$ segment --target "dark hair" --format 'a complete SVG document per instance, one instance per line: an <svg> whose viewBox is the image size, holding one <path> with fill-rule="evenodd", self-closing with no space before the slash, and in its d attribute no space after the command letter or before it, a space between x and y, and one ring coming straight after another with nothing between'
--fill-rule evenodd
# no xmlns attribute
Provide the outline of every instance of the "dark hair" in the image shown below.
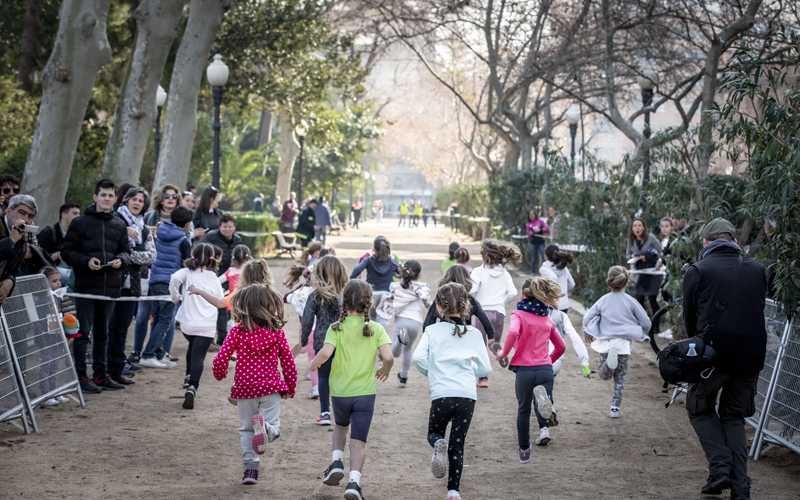
<svg viewBox="0 0 800 500"><path fill-rule="evenodd" d="M498 265L505 265L512 261L517 262L521 260L522 256L518 247L512 243L502 241L495 239L487 239L482 242L481 249L481 255L486 267L492 268Z"/></svg>
<svg viewBox="0 0 800 500"><path fill-rule="evenodd" d="M54 267L50 266L45 266L40 269L39 273L43 275L48 278L52 275L55 274L59 274L60 277L60 271Z"/></svg>
<svg viewBox="0 0 800 500"><path fill-rule="evenodd" d="M412 281L416 280L419 278L421 271L421 264L415 260L408 260L401 265L399 269L400 276L402 279L401 287L405 289L409 288Z"/></svg>
<svg viewBox="0 0 800 500"><path fill-rule="evenodd" d="M174 224L180 228L182 228L188 223L192 221L193 215L192 211L184 206L180 205L175 207L171 213L171 220Z"/></svg>
<svg viewBox="0 0 800 500"><path fill-rule="evenodd" d="M215 259L220 260L224 254L224 252L222 248L216 245L210 245L213 247Z"/></svg>
<svg viewBox="0 0 800 500"><path fill-rule="evenodd" d="M443 276L438 282L438 286L440 287L448 283L457 283L463 285L467 290L471 290L473 283L469 272L465 266L458 264L449 267Z"/></svg>
<svg viewBox="0 0 800 500"><path fill-rule="evenodd" d="M250 250L244 243L239 245L235 246L232 252L232 267L241 267L251 258L250 254Z"/></svg>
<svg viewBox="0 0 800 500"><path fill-rule="evenodd" d="M373 250L374 248L374 255L370 257L380 262L387 261L391 255L391 249L390 244L387 238L383 236L378 236L374 241Z"/></svg>
<svg viewBox="0 0 800 500"><path fill-rule="evenodd" d="M451 242L449 245L448 249L449 257L451 260L455 260L455 252L460 248L460 244L457 242Z"/></svg>
<svg viewBox="0 0 800 500"><path fill-rule="evenodd" d="M80 211L80 206L74 203L66 203L61 206L59 211L59 215L68 213L74 208L78 208Z"/></svg>
<svg viewBox="0 0 800 500"><path fill-rule="evenodd" d="M558 246L552 244L545 247L545 256L560 270L565 268L574 261L574 257L569 253L563 252L559 252Z"/></svg>
<svg viewBox="0 0 800 500"><path fill-rule="evenodd" d="M373 291L372 286L365 281L356 279L357 280L351 280L345 285L342 293L343 297L340 317L338 321L330 327L339 332L341 329L341 323L346 319L349 311L353 311L364 317L363 335L368 338L374 334L369 324L369 313L374 301L372 297Z"/></svg>
<svg viewBox="0 0 800 500"><path fill-rule="evenodd" d="M0 186L2 186L2 184L9 183L20 185L20 183L19 179L15 176L11 174L2 174L4 175L0 175Z"/></svg>
<svg viewBox="0 0 800 500"><path fill-rule="evenodd" d="M466 333L467 329L466 325L469 313L469 295L465 287L457 283L447 283L438 289L436 297L436 305L442 309L442 320L454 324L453 335L457 335L461 337ZM452 318L457 318L464 324L461 330Z"/></svg>
<svg viewBox="0 0 800 500"><path fill-rule="evenodd" d="M463 265L467 264L470 260L470 255L467 249L463 247L461 247L455 252L454 257L457 263Z"/></svg>
<svg viewBox="0 0 800 500"><path fill-rule="evenodd" d="M192 271L203 268L212 269L216 267L216 263L213 246L205 243L198 243L192 250L192 257L183 261L183 266Z"/></svg>
<svg viewBox="0 0 800 500"><path fill-rule="evenodd" d="M528 213L528 222L531 222L539 219L539 215L537 211L535 209L531 209ZM530 216L531 211L533 213L534 217L532 220Z"/></svg>
<svg viewBox="0 0 800 500"><path fill-rule="evenodd" d="M219 224L222 225L223 223L232 222L236 227L236 220L234 216L230 214L224 214L220 217Z"/></svg>
<svg viewBox="0 0 800 500"><path fill-rule="evenodd" d="M191 192L192 189L196 189L196 185L188 185L186 190Z"/></svg>
<svg viewBox="0 0 800 500"><path fill-rule="evenodd" d="M122 199L122 205L125 205L132 198L138 194L142 194L143 196L144 204L143 202L142 213L143 213L150 203L150 196L144 188L140 187L133 186L125 193Z"/></svg>
<svg viewBox="0 0 800 500"><path fill-rule="evenodd" d="M118 187L116 193L117 199L114 205L114 209L117 210L119 209L119 206L123 204L123 199L128 190L136 186L129 183L125 183ZM143 209L144 211L144 206Z"/></svg>
<svg viewBox="0 0 800 500"><path fill-rule="evenodd" d="M115 190L116 188L114 182L108 179L102 179L96 184L94 192L95 195L99 194L101 189L110 189Z"/></svg>
<svg viewBox="0 0 800 500"><path fill-rule="evenodd" d="M211 208L211 200L218 198L219 190L212 186L210 186L204 190L196 207L199 210L203 213L208 213Z"/></svg>
<svg viewBox="0 0 800 500"><path fill-rule="evenodd" d="M643 226L643 230L641 240L646 241L649 236L649 231L647 225L641 217L634 217L631 223L629 235L629 242L632 246L637 239L633 231L632 227L635 221L639 221Z"/></svg>
<svg viewBox="0 0 800 500"><path fill-rule="evenodd" d="M262 284L253 284L237 289L230 302L232 315L235 321L239 322L246 331L253 332L257 326L273 332L279 332L287 322L284 317L284 307L281 295L270 286L266 286Z"/></svg>

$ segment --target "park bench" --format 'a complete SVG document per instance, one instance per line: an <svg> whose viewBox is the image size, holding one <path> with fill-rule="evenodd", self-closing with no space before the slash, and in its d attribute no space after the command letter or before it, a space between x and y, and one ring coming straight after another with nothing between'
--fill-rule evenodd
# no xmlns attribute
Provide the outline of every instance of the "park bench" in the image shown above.
<svg viewBox="0 0 800 500"><path fill-rule="evenodd" d="M286 238L287 235L284 235L281 231L273 231L271 234L275 236L278 248L277 258L284 254L288 254L293 258L295 258L294 251L301 251L302 249L299 245L295 244L291 244L287 243ZM293 238L295 235L288 235L288 236Z"/></svg>
<svg viewBox="0 0 800 500"><path fill-rule="evenodd" d="M331 214L331 220L330 231L332 235L335 232L339 232L346 229L340 222L337 211L333 211Z"/></svg>

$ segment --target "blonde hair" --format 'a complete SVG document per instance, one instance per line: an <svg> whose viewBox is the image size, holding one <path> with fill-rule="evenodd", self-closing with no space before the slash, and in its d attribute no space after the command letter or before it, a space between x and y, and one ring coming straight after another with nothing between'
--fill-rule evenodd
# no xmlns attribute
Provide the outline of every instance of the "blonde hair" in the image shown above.
<svg viewBox="0 0 800 500"><path fill-rule="evenodd" d="M629 279L627 271L623 266L613 266L608 270L606 282L609 287L614 292L624 290L627 286Z"/></svg>
<svg viewBox="0 0 800 500"><path fill-rule="evenodd" d="M330 327L339 332L341 329L341 325L349 314L349 311L353 311L364 317L363 335L368 338L374 334L369 324L369 313L374 301L372 297L373 291L372 286L365 281L356 279L357 280L351 280L344 286L341 312L339 320Z"/></svg>
<svg viewBox="0 0 800 500"><path fill-rule="evenodd" d="M485 239L481 245L481 255L486 266L490 268L500 265L504 266L510 262L518 262L522 259L522 255L519 249L515 244L495 239Z"/></svg>
<svg viewBox="0 0 800 500"><path fill-rule="evenodd" d="M308 265L311 258L315 253L323 249L323 244L318 241L313 241L304 249L301 255L297 260L297 262L304 265Z"/></svg>
<svg viewBox="0 0 800 500"><path fill-rule="evenodd" d="M242 269L239 287L246 287L255 284L261 284L267 286L272 286L273 280L270 270L266 261L260 258L255 260L249 260Z"/></svg>
<svg viewBox="0 0 800 500"><path fill-rule="evenodd" d="M243 328L250 333L258 327L275 332L280 331L286 323L284 316L283 300L280 294L270 286L266 286L262 284L253 284L237 290L231 300L231 309L234 320L240 323Z"/></svg>
<svg viewBox="0 0 800 500"><path fill-rule="evenodd" d="M336 257L332 255L327 255L314 263L311 278L311 283L322 299L329 302L338 302L348 280L346 269L340 260Z"/></svg>
<svg viewBox="0 0 800 500"><path fill-rule="evenodd" d="M468 320L469 302L469 296L465 287L458 283L448 283L443 285L438 289L436 297L436 304L442 311L442 320L453 324L454 328L453 335L463 336L467 330L466 324ZM459 325L454 322L452 318L460 318L464 324L460 330Z"/></svg>
<svg viewBox="0 0 800 500"><path fill-rule="evenodd" d="M522 287L522 294L524 298L538 300L544 304L552 306L557 308L559 300L564 294L557 283L551 279L538 277L539 278L530 278L525 281Z"/></svg>

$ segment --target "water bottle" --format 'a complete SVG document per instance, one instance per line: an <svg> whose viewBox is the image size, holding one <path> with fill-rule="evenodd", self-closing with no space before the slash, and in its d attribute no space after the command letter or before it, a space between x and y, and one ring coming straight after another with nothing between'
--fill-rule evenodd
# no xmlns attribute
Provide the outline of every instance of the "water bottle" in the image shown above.
<svg viewBox="0 0 800 500"><path fill-rule="evenodd" d="M687 352L687 357L695 357L698 355L695 348L697 344L693 343L689 343L689 348Z"/></svg>

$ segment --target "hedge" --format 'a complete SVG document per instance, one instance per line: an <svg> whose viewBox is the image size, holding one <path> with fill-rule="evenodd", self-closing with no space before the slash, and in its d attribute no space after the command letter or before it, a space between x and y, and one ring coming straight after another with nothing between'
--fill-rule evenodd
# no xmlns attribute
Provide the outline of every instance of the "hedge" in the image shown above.
<svg viewBox="0 0 800 500"><path fill-rule="evenodd" d="M237 232L270 233L280 229L278 218L267 214L257 215L252 213L232 212L228 212L236 218L237 226ZM258 236L244 236L240 234L243 243L249 247L253 256L262 256L275 249L276 245L275 239L272 235Z"/></svg>

